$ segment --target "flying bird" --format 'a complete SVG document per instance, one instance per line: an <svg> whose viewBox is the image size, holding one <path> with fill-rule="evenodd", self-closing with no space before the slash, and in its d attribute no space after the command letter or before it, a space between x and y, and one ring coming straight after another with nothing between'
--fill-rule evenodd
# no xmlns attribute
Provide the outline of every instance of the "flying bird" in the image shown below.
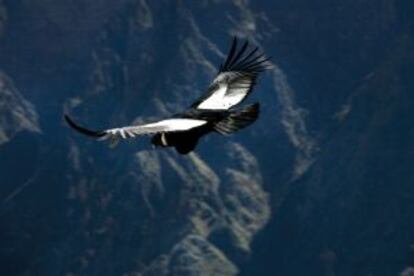
<svg viewBox="0 0 414 276"><path fill-rule="evenodd" d="M247 40L240 47L236 38L234 38L227 56L219 68L217 75L204 94L185 111L160 121L141 125L135 125L109 129L100 131L91 130L77 124L65 113L65 119L69 126L83 134L93 137L99 140L110 140L114 145L121 139L135 138L144 135L152 135L151 143L157 147L174 147L181 154L186 154L194 150L200 138L211 132L215 132L225 135L231 134L252 124L259 117L259 102L238 108L235 107L243 102L255 86L259 74L271 67L264 54L259 52L259 47L250 47Z"/></svg>

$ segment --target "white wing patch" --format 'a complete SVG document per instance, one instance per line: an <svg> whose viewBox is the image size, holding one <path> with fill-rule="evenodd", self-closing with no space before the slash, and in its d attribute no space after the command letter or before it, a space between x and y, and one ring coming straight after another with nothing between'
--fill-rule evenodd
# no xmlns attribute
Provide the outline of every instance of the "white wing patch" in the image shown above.
<svg viewBox="0 0 414 276"><path fill-rule="evenodd" d="M184 118L172 118L174 119L168 119L157 122L141 126L143 127L150 128L165 128L164 132L165 131L183 131L187 130L203 125L207 123L207 121L203 120L192 119Z"/></svg>
<svg viewBox="0 0 414 276"><path fill-rule="evenodd" d="M221 85L211 96L198 105L197 109L225 109L223 100L225 96L227 89L227 85Z"/></svg>
<svg viewBox="0 0 414 276"><path fill-rule="evenodd" d="M168 119L153 123L143 125L133 126L118 128L109 129L105 131L106 135L105 134L100 140L108 140L106 139L116 140L119 138L127 139L125 138L133 138L137 136L157 133L164 132L176 132L189 130L193 128L201 126L207 123L207 121L201 120L182 118L174 118L172 119Z"/></svg>
<svg viewBox="0 0 414 276"><path fill-rule="evenodd" d="M236 105L241 103L251 92L256 82L259 73L270 68L270 64L264 54L259 52L258 46L249 51L249 42L245 40L244 44L238 47L237 39L235 36L232 44L224 62L220 65L219 72L217 76L207 90L197 101L192 104L191 108L217 110L227 110Z"/></svg>
<svg viewBox="0 0 414 276"><path fill-rule="evenodd" d="M253 76L246 74L242 75L236 72L225 72L227 73L222 73L215 79L213 83L216 83L218 87L209 97L200 103L197 107L199 109L226 110L233 106L238 104L246 97L248 93L251 89L254 83Z"/></svg>

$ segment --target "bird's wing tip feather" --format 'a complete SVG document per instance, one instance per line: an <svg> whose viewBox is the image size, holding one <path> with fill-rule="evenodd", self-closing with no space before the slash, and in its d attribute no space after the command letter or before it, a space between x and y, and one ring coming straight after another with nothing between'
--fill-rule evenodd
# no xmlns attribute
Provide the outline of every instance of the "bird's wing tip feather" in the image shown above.
<svg viewBox="0 0 414 276"><path fill-rule="evenodd" d="M97 131L88 129L81 126L77 124L66 114L64 114L64 118L68 125L72 128L85 135L93 137L98 138L105 136L107 134L103 131Z"/></svg>
<svg viewBox="0 0 414 276"><path fill-rule="evenodd" d="M264 54L259 52L259 47L254 47L251 51L247 52L250 47L250 42L246 39L242 46L238 47L238 40L236 36L233 36L232 43L225 60L219 68L219 72L232 71L246 71L255 74L270 69L269 62L270 58L266 58Z"/></svg>

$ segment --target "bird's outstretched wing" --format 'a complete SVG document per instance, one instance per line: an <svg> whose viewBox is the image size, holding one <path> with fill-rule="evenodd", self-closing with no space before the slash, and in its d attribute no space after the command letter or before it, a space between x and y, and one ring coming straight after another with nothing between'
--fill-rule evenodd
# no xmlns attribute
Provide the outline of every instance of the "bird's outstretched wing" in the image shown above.
<svg viewBox="0 0 414 276"><path fill-rule="evenodd" d="M256 82L258 74L270 67L268 60L262 53L258 53L259 49L258 47L253 48L252 50L248 51L249 45L247 40L241 47L238 47L237 39L235 37L226 59L220 67L219 73L203 96L198 99L191 107L199 109L220 110L226 110L242 102L252 90Z"/></svg>
<svg viewBox="0 0 414 276"><path fill-rule="evenodd" d="M99 140L105 140L109 139L113 144L117 142L120 138L125 139L130 138L134 138L138 136L153 134L157 133L174 132L178 132L187 131L194 128L201 126L208 122L204 120L191 119L185 118L174 118L162 120L154 123L144 124L145 125L129 126L109 129L101 131L97 131L88 129L81 126L77 124L67 115L65 115L65 120L72 128L85 135L93 137Z"/></svg>

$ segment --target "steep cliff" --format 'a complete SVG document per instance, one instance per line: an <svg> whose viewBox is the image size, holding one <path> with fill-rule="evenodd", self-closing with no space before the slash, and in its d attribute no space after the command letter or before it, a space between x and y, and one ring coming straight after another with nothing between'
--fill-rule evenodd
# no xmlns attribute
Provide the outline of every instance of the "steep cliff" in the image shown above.
<svg viewBox="0 0 414 276"><path fill-rule="evenodd" d="M412 177L411 76L413 71L412 22L405 1L304 1L268 1L220 0L190 1L102 0L96 1L0 0L0 71L0 121L0 165L1 225L0 270L2 275L366 275L386 275L409 272L412 265ZM250 100L262 102L261 117L254 125L229 138L213 134L201 141L196 151L187 156L180 156L170 149L152 150L146 137L122 144L114 150L73 133L61 119L65 111L94 129L155 120L182 110L201 94L213 77L233 35L250 39L272 57L273 71L263 74Z"/></svg>

